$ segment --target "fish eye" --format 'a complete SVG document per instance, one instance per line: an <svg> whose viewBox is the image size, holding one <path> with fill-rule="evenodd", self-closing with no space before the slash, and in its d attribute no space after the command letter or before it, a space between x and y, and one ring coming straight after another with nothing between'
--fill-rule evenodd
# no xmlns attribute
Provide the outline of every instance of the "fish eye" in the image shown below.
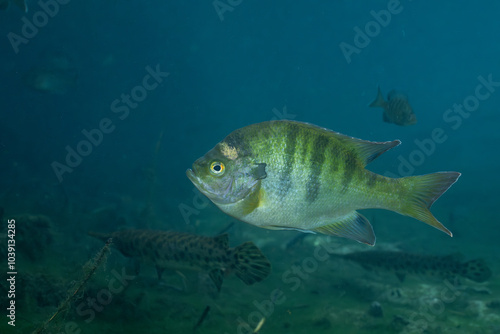
<svg viewBox="0 0 500 334"><path fill-rule="evenodd" d="M225 170L225 166L222 162L216 161L215 161L211 163L210 168L210 172L214 175L215 175L219 176L223 174Z"/></svg>

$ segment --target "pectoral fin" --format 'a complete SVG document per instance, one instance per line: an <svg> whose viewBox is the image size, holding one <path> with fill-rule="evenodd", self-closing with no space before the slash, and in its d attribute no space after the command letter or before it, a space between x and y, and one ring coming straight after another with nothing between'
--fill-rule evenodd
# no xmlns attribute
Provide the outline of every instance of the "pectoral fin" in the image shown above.
<svg viewBox="0 0 500 334"><path fill-rule="evenodd" d="M311 230L319 233L336 236L347 238L372 246L375 244L376 238L372 227L367 218L355 211L341 218L334 223L316 228Z"/></svg>
<svg viewBox="0 0 500 334"><path fill-rule="evenodd" d="M241 213L243 216L249 214L254 211L257 207L261 206L265 201L265 194L264 190L260 187L260 180L253 192L246 198L245 198L241 204Z"/></svg>
<svg viewBox="0 0 500 334"><path fill-rule="evenodd" d="M265 163L258 163L254 164L256 165L252 170L252 175L256 180L260 180L266 178L267 176L266 169L265 171L267 164Z"/></svg>

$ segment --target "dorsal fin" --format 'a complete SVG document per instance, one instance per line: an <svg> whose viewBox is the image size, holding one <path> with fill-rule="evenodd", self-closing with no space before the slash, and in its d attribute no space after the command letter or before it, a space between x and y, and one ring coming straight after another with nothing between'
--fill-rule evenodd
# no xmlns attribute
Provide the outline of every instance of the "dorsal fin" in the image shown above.
<svg viewBox="0 0 500 334"><path fill-rule="evenodd" d="M377 107L384 108L387 106L387 102L385 101L381 91L380 86L378 86L378 91L376 99L368 106L371 107Z"/></svg>
<svg viewBox="0 0 500 334"><path fill-rule="evenodd" d="M465 259L465 255L459 252L456 252L442 257L448 261L463 262Z"/></svg>
<svg viewBox="0 0 500 334"><path fill-rule="evenodd" d="M359 139L355 138L350 138L355 147L359 155L365 166L382 154L388 150L401 144L400 140L389 141L385 142L372 142Z"/></svg>
<svg viewBox="0 0 500 334"><path fill-rule="evenodd" d="M350 145L355 147L355 149L360 159L363 162L363 166L365 166L374 160L379 156L390 149L397 146L401 144L401 141L397 139L392 141L380 142L375 142L364 140L357 138L345 135L331 130L328 130L334 133L337 138L345 142L349 142Z"/></svg>
<svg viewBox="0 0 500 334"><path fill-rule="evenodd" d="M365 167L369 163L388 150L401 144L400 140L389 141L383 142L375 142L364 140L346 135L329 129L317 126L313 124L301 122L293 121L287 121L289 122L297 124L303 127L308 128L319 130L328 136L331 136L342 142L347 143L350 148L354 147L355 151L359 157Z"/></svg>
<svg viewBox="0 0 500 334"><path fill-rule="evenodd" d="M90 236L94 237L103 241L107 241L111 236L112 238L112 234L93 232L94 231L89 231L86 233Z"/></svg>

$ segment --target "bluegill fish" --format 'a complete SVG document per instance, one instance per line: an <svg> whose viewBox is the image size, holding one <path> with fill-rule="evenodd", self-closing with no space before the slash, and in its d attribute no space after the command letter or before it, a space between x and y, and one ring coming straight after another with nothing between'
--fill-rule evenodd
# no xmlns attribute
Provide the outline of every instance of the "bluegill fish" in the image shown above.
<svg viewBox="0 0 500 334"><path fill-rule="evenodd" d="M428 209L461 175L456 172L445 172L393 179L365 170L366 165L384 152L400 144L399 140L387 142L370 142L351 137L310 124L293 121L281 120L251 125L234 131L207 153L193 163L192 169L187 170L187 176L197 188L224 212L242 221L261 227L271 229L298 230L304 232L316 232L348 238L371 245L375 245L375 236L369 221L355 210L371 208L386 209L415 218L443 231L451 236L451 232L436 219Z"/></svg>
<svg viewBox="0 0 500 334"><path fill-rule="evenodd" d="M398 92L394 90L388 93L387 101L384 100L380 87L378 87L378 94L376 98L369 106L372 107L379 107L384 109L383 116L384 122L391 123L402 126L414 125L417 121L416 117L409 103L408 98L405 94Z"/></svg>
<svg viewBox="0 0 500 334"><path fill-rule="evenodd" d="M403 281L406 275L411 274L444 279L450 279L458 276L467 278L477 282L483 282L491 278L492 272L482 259L477 259L466 262L461 261L461 257L455 254L444 256L427 255L410 253L393 251L365 251L345 254L340 256L344 259L355 262L367 269L373 270L380 269L392 272L397 276L400 281Z"/></svg>
<svg viewBox="0 0 500 334"><path fill-rule="evenodd" d="M121 252L124 256L133 258L156 267L159 279L164 269L193 270L206 271L219 290L221 286L224 274L235 272L236 276L248 285L262 281L270 274L271 266L268 260L252 242L246 242L234 248L229 248L228 238L227 234L214 237L199 236L190 234L171 231L139 230L125 230L107 234L89 232L90 235L102 240L112 239L112 245Z"/></svg>

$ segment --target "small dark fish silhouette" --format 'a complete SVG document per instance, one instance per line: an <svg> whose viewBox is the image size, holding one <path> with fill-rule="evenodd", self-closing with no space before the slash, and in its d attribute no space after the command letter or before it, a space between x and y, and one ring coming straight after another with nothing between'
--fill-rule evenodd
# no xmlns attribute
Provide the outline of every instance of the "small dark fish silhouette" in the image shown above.
<svg viewBox="0 0 500 334"><path fill-rule="evenodd" d="M408 98L405 94L393 90L389 93L387 97L387 101L384 100L380 87L378 87L378 94L376 98L369 106L372 107L379 107L384 109L383 118L384 122L391 123L402 126L414 125L417 121L416 117L409 103Z"/></svg>
<svg viewBox="0 0 500 334"><path fill-rule="evenodd" d="M211 237L200 236L171 231L139 230L125 230L107 234L89 232L90 235L104 241L112 237L112 245L124 255L155 266L160 280L163 269L195 270L207 272L220 292L224 274L234 271L237 277L248 285L262 281L270 274L271 266L268 260L252 242L246 242L234 248L229 248L228 234Z"/></svg>
<svg viewBox="0 0 500 334"><path fill-rule="evenodd" d="M48 52L42 55L37 65L33 66L26 72L22 76L23 83L29 87L37 91L49 94L62 95L75 88L78 80L78 73L72 59L66 54L59 52Z"/></svg>
<svg viewBox="0 0 500 334"><path fill-rule="evenodd" d="M340 255L344 259L356 262L366 269L381 269L392 272L397 276L402 282L407 274L414 274L445 279L459 276L467 278L476 282L483 282L487 280L491 277L492 273L483 260L479 259L464 262L460 260L461 256L456 254L444 256L427 255L392 251L363 251Z"/></svg>

